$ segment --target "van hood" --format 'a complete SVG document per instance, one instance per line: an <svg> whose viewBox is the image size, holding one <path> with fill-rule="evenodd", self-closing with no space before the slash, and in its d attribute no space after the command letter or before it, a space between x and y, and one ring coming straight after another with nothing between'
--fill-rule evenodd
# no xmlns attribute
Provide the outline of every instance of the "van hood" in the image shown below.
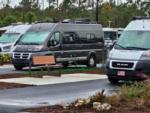
<svg viewBox="0 0 150 113"><path fill-rule="evenodd" d="M43 49L43 45L17 45L13 51L16 52L37 52L42 50Z"/></svg>
<svg viewBox="0 0 150 113"><path fill-rule="evenodd" d="M110 60L111 59L124 60L139 60L141 57L144 51L145 53L145 51L131 50L122 50L112 49L109 55Z"/></svg>

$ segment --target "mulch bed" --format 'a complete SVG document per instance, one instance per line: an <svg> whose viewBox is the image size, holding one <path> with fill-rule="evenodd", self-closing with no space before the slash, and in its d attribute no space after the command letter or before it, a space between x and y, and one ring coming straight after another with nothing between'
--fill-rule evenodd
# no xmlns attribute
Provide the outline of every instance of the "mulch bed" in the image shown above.
<svg viewBox="0 0 150 113"><path fill-rule="evenodd" d="M38 75L30 75L19 73L13 73L11 74L6 74L0 75L0 79L7 79L12 78L16 78L29 77L36 77L40 78L44 75L36 74Z"/></svg>
<svg viewBox="0 0 150 113"><path fill-rule="evenodd" d="M71 108L64 110L66 109L64 109L60 106L56 105L56 106L43 107L37 108L33 108L24 110L24 111L34 113L150 113L150 109L143 109L145 108L141 109L143 108L139 109L141 108L135 109L137 108L131 109L127 108L123 108L123 106L117 107L118 108L113 108L109 111L102 111L100 112L93 109L87 108L79 108L81 109L77 108L73 108L69 109Z"/></svg>
<svg viewBox="0 0 150 113"><path fill-rule="evenodd" d="M34 85L19 84L15 83L8 83L0 82L0 90L9 89L18 88L22 88L32 86Z"/></svg>
<svg viewBox="0 0 150 113"><path fill-rule="evenodd" d="M48 73L46 73L44 74L40 72L36 72L32 71L34 72L30 75L26 73L27 74L22 73L18 73L6 74L0 75L0 79L4 79L15 78L30 77L34 77L41 78L45 75ZM78 73L82 73L93 74L105 74L105 70L101 69L94 69L92 70L84 70L78 71ZM75 72L64 72L61 74L68 74L77 73L77 71ZM52 73L53 75L53 72ZM55 74L54 75L55 77Z"/></svg>

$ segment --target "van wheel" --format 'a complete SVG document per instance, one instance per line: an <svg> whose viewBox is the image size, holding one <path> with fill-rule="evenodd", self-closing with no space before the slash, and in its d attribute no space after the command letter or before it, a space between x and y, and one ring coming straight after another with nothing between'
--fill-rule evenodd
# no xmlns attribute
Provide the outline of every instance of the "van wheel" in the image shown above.
<svg viewBox="0 0 150 113"><path fill-rule="evenodd" d="M87 65L89 67L96 67L96 57L95 56L91 56L88 58Z"/></svg>
<svg viewBox="0 0 150 113"><path fill-rule="evenodd" d="M69 63L67 62L62 64L64 68L68 67Z"/></svg>
<svg viewBox="0 0 150 113"><path fill-rule="evenodd" d="M14 64L14 68L17 70L19 70L19 71L23 69L23 66L15 65Z"/></svg>
<svg viewBox="0 0 150 113"><path fill-rule="evenodd" d="M119 80L116 79L111 77L108 77L109 82L112 84L118 84Z"/></svg>

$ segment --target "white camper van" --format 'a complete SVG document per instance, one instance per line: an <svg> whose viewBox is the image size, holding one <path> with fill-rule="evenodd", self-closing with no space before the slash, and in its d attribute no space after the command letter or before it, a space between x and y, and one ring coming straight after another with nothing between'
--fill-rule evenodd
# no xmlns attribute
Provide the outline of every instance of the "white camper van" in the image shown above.
<svg viewBox="0 0 150 113"><path fill-rule="evenodd" d="M113 44L118 38L119 34L118 33L118 29L116 28L103 28L104 35L105 45L107 48L110 48Z"/></svg>
<svg viewBox="0 0 150 113"><path fill-rule="evenodd" d="M106 66L107 70L108 80L112 83L116 83L120 80L125 80L129 81L134 80L139 80L144 79L148 77L150 77L150 18L140 17L134 17L133 19L126 28L116 44L114 46L109 55Z"/></svg>
<svg viewBox="0 0 150 113"><path fill-rule="evenodd" d="M18 25L13 27L12 27L3 34L0 38L0 51L1 55L3 53L9 53L18 39L29 29L31 25Z"/></svg>

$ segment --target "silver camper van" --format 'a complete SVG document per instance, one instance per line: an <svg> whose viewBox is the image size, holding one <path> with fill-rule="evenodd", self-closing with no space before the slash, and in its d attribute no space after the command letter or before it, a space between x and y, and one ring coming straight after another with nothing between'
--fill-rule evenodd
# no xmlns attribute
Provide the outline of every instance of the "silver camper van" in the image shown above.
<svg viewBox="0 0 150 113"><path fill-rule="evenodd" d="M14 45L19 38L32 26L30 25L15 25L17 26L13 26L6 31L0 38L0 51L1 55L3 53L10 53L12 49L14 46Z"/></svg>
<svg viewBox="0 0 150 113"><path fill-rule="evenodd" d="M29 62L31 62L32 58L32 56L43 55L54 55L56 59L56 62L61 63L62 63L65 67L72 63L81 64L85 64L92 67L94 66L103 59L105 47L104 45L104 41L102 27L100 24L96 24L74 23L39 23L32 25L32 26L22 37L17 43L17 44L13 52L13 56L12 61L14 66L17 70L21 70L24 67L29 66Z"/></svg>
<svg viewBox="0 0 150 113"><path fill-rule="evenodd" d="M121 80L125 80L129 81L134 80L140 80L145 79L150 77L150 18L145 17L134 17L133 19L125 29L123 33L111 51L107 60L107 64L106 64L108 80L112 83L118 83L120 79Z"/></svg>

